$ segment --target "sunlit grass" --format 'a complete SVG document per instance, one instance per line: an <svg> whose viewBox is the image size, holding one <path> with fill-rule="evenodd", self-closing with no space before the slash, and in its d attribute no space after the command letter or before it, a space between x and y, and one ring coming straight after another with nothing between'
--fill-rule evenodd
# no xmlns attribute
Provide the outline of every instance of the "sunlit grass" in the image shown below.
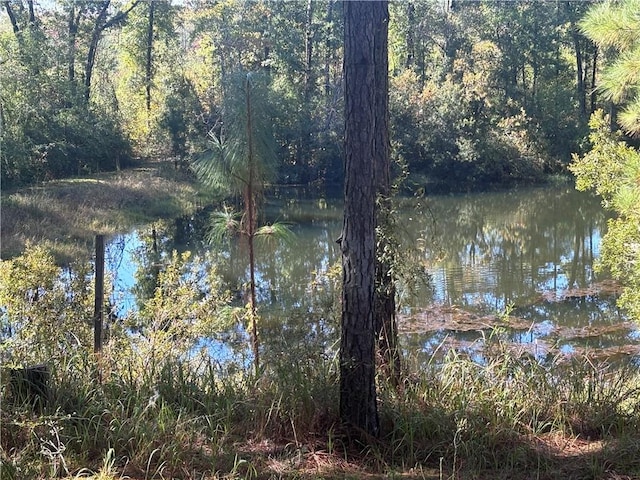
<svg viewBox="0 0 640 480"><path fill-rule="evenodd" d="M197 191L193 179L187 173L173 170L169 163L156 162L144 167L100 175L93 178L71 179L48 182L44 185L8 192L2 192L2 258L8 258L20 253L27 241L49 246L60 261L67 261L85 255L90 250L95 234L111 234L127 230L135 226L148 223L159 218L174 218L194 209L206 201Z"/></svg>

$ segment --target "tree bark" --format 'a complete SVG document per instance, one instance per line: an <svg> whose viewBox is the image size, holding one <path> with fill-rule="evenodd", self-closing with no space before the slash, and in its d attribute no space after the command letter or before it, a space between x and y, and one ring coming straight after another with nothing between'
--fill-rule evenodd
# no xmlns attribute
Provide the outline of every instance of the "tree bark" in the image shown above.
<svg viewBox="0 0 640 480"><path fill-rule="evenodd" d="M254 356L254 368L257 376L260 364L259 355L259 344L257 326L257 317L255 267L255 256L254 245L256 226L254 181L254 156L253 147L252 100L251 96L252 92L252 86L248 76L245 81L246 119L246 126L248 165L248 179L246 187L245 202L245 207L248 218L247 232L250 264L250 298L251 320L251 330L252 348Z"/></svg>
<svg viewBox="0 0 640 480"><path fill-rule="evenodd" d="M327 4L327 8L325 21L326 27L326 34L324 58L324 91L327 108L328 110L331 103L330 97L331 95L331 71L330 66L333 58L332 51L332 43L331 39L333 34L333 8L334 0L329 0Z"/></svg>
<svg viewBox="0 0 640 480"><path fill-rule="evenodd" d="M79 5L77 11L75 3L69 5L68 20L68 29L67 74L72 100L74 102L77 91L75 68L77 45L77 34L80 21L85 9L84 5Z"/></svg>
<svg viewBox="0 0 640 480"><path fill-rule="evenodd" d="M597 64L599 49L598 51L598 46L594 44L593 46L592 67L591 75L590 96L590 114L592 114L596 111L597 105Z"/></svg>
<svg viewBox="0 0 640 480"><path fill-rule="evenodd" d="M375 77L374 10L368 1L344 1L345 138L345 198L343 228L340 241L343 268L342 317L340 355L340 417L352 434L360 438L379 435L379 421L377 407L375 377L375 331L373 321L373 310L375 275L375 188L374 181L376 89Z"/></svg>
<svg viewBox="0 0 640 480"><path fill-rule="evenodd" d="M110 4L110 0L106 0L102 2L98 16L95 22L90 43L85 66L85 77L84 81L85 95L85 100L87 104L90 98L90 94L92 75L99 40L103 29L103 25L107 15L107 10Z"/></svg>
<svg viewBox="0 0 640 480"><path fill-rule="evenodd" d="M17 19L14 13L9 0L6 0L3 2L8 16L10 20L13 30L14 34L18 35L20 32L20 28L18 24Z"/></svg>
<svg viewBox="0 0 640 480"><path fill-rule="evenodd" d="M314 40L313 21L314 0L307 0L307 14L305 32L305 84L304 95L305 103L309 102L313 88L313 84L314 80L313 75L313 44Z"/></svg>
<svg viewBox="0 0 640 480"><path fill-rule="evenodd" d="M29 15L29 25L32 27L36 25L36 19L33 0L27 0Z"/></svg>
<svg viewBox="0 0 640 480"><path fill-rule="evenodd" d="M586 105L586 98L585 71L581 41L577 25L572 25L572 37L574 45L574 49L576 64L576 86L579 103L580 116L585 117L587 112Z"/></svg>
<svg viewBox="0 0 640 480"><path fill-rule="evenodd" d="M408 24L407 28L406 43L407 53L405 63L405 67L409 68L413 67L415 59L415 8L413 1L409 1L406 6L407 24Z"/></svg>

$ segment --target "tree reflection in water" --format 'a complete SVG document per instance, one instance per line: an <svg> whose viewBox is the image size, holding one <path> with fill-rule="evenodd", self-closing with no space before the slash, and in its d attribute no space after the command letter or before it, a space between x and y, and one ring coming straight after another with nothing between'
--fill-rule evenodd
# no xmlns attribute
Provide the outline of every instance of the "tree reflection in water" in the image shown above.
<svg viewBox="0 0 640 480"><path fill-rule="evenodd" d="M568 353L585 348L596 349L629 348L637 343L637 333L615 306L616 289L601 287L607 276L594 271L600 239L606 228L607 216L596 198L567 185L500 192L402 199L398 211L406 245L412 245L420 238L426 239L420 267L426 269L431 277L431 285L417 287L411 296L403 295L401 305L404 349L431 355L443 343L463 350L477 348L488 336L519 345L530 354L542 358L549 354ZM266 220L290 222L296 235L295 242L260 245L256 257L262 261L257 271L258 299L265 325L265 349L276 351L297 346L310 354L319 350L307 348L316 342L326 350L332 348L339 316L335 316L335 284L318 292L312 283L333 267L339 258L336 240L341 229L342 211L340 200L325 196L313 198L285 189L275 194L265 210ZM171 249L204 250L202 217L198 215L156 226L159 252L155 254L148 239L151 229L142 229L124 238L137 239L138 269L148 269L153 262L145 261L145 255L166 256ZM226 287L237 293L237 301L241 303L249 272L239 245L228 244L218 256ZM133 279L120 276L121 284L131 289ZM462 327L474 315L480 322ZM149 271L134 274L139 278L148 278ZM453 309L444 317L442 311L447 308ZM416 207L426 203L428 209Z"/></svg>

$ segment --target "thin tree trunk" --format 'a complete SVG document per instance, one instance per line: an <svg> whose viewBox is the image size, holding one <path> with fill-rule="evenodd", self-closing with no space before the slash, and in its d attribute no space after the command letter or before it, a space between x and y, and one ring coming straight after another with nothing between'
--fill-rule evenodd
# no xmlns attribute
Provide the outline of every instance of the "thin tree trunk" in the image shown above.
<svg viewBox="0 0 640 480"><path fill-rule="evenodd" d="M85 66L84 92L85 100L88 104L90 97L92 75L99 41L103 31L109 28L125 18L131 10L139 4L141 0L136 0L130 4L125 11L119 12L110 19L106 20L107 16L107 12L110 5L110 0L103 0L93 28L86 61Z"/></svg>
<svg viewBox="0 0 640 480"><path fill-rule="evenodd" d="M379 436L379 420L377 408L375 376L375 331L373 321L373 312L375 273L375 191L373 165L375 154L375 98L374 11L368 1L345 1L344 9L345 138L345 198L343 228L340 243L343 269L342 318L340 354L340 418L356 437Z"/></svg>
<svg viewBox="0 0 640 480"><path fill-rule="evenodd" d="M69 8L68 25L68 75L68 81L73 94L75 90L74 84L75 82L75 56L76 46L77 24L75 21L75 5L71 4Z"/></svg>
<svg viewBox="0 0 640 480"><path fill-rule="evenodd" d="M20 28L15 15L12 8L9 0L5 0L4 3L5 8L11 24L13 29L14 34L18 35L20 31Z"/></svg>
<svg viewBox="0 0 640 480"><path fill-rule="evenodd" d="M250 297L251 319L251 328L252 346L254 357L254 365L256 376L259 371L259 347L257 325L256 293L255 270L255 254L254 250L255 228L255 209L253 185L254 179L253 134L251 96L251 86L249 78L245 79L246 93L246 111L247 119L246 123L248 152L248 172L249 176L247 184L246 203L248 219L248 243L250 263Z"/></svg>
<svg viewBox="0 0 640 480"><path fill-rule="evenodd" d="M590 112L592 115L595 111L597 106L597 92L596 88L597 76L597 63L599 51L598 46L594 44L593 48L592 69L591 74L590 97Z"/></svg>
<svg viewBox="0 0 640 480"><path fill-rule="evenodd" d="M327 27L325 46L324 78L324 90L327 108L328 109L331 104L331 83L330 66L332 58L332 44L331 40L333 25L333 10L334 0L329 0L327 6L327 10L325 22Z"/></svg>
<svg viewBox="0 0 640 480"><path fill-rule="evenodd" d="M576 86L579 103L579 110L582 117L586 117L586 96L585 75L585 71L580 37L576 26L572 24L572 34L575 52L576 68Z"/></svg>
<svg viewBox="0 0 640 480"><path fill-rule="evenodd" d="M310 99L313 87L313 72L312 68L313 64L313 20L314 0L307 0L307 16L306 20L305 43L305 87L304 94L305 102L308 103Z"/></svg>
<svg viewBox="0 0 640 480"><path fill-rule="evenodd" d="M67 71L67 77L72 98L74 102L77 91L77 88L75 74L75 68L77 44L77 36L79 23L84 11L84 6L79 6L76 13L76 5L72 3L69 7L68 26L68 32Z"/></svg>
<svg viewBox="0 0 640 480"><path fill-rule="evenodd" d="M405 63L405 67L409 68L413 66L415 61L415 34L414 30L415 16L415 6L413 1L409 1L406 6L407 24L407 33L406 40L407 54Z"/></svg>
<svg viewBox="0 0 640 480"><path fill-rule="evenodd" d="M146 62L145 75L147 121L147 125L148 127L150 122L151 102L152 71L153 51L153 43L154 21L155 1L151 0L149 2L149 12L147 34Z"/></svg>
<svg viewBox="0 0 640 480"><path fill-rule="evenodd" d="M84 86L85 90L84 94L86 103L89 103L92 76L99 39L103 30L102 25L103 25L107 15L107 10L110 4L110 0L103 1L97 18L95 22L88 51L85 67L85 73Z"/></svg>
<svg viewBox="0 0 640 480"><path fill-rule="evenodd" d="M33 0L27 0L29 15L29 24L31 27L35 26L36 22L36 18L35 13Z"/></svg>

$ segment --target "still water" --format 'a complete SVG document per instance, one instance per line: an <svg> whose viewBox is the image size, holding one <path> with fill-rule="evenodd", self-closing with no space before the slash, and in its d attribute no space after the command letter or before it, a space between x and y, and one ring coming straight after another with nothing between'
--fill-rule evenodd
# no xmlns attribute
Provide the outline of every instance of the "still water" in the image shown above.
<svg viewBox="0 0 640 480"><path fill-rule="evenodd" d="M411 198L400 200L395 218L398 241L401 245L405 276L399 295L399 324L405 349L428 354L453 348L471 353L482 345L482 338L497 336L539 358L585 351L614 355L638 353L639 338L635 327L629 324L615 306L616 286L593 269L608 217L597 198L566 185L499 192ZM314 307L310 284L339 261L338 239L342 221L341 198L328 196L310 198L298 191L290 190L271 194L264 211L265 222L287 222L295 235L293 241L258 245L258 299L262 313L285 324L292 311L311 311ZM159 250L167 252L173 249L199 251L208 247L203 239L208 215L198 215L166 224L156 224L113 238L108 247L108 256L115 289L113 300L121 313L136 307L131 290L141 254L155 237ZM229 244L222 253L220 269L226 285L240 295L248 277L246 258L235 244Z"/></svg>

